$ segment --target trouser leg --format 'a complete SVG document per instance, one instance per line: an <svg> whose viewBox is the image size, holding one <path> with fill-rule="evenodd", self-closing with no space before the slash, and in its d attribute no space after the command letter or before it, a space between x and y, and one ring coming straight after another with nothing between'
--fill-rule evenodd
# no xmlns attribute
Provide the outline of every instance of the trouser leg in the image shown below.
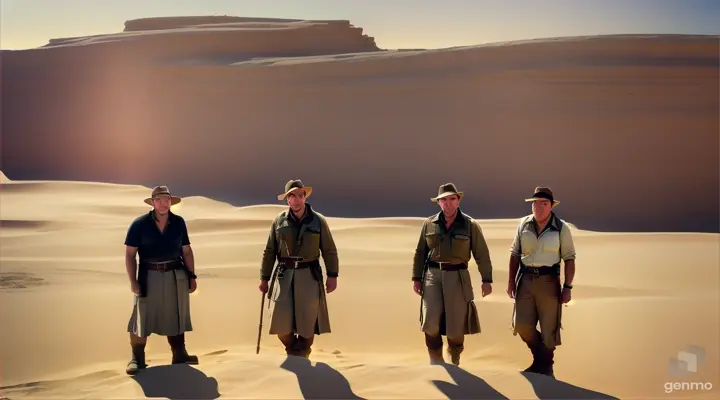
<svg viewBox="0 0 720 400"><path fill-rule="evenodd" d="M533 357L533 363L523 371L528 372L538 372L542 361L542 338L540 333L536 327L538 323L538 313L536 301L533 288L534 283L534 277L524 276L516 295L516 329L518 334L530 350Z"/></svg>
<svg viewBox="0 0 720 400"><path fill-rule="evenodd" d="M536 281L536 301L542 341L543 345L540 349L543 362L538 372L550 376L554 376L554 352L557 346L561 345L560 334L560 329L561 291L558 276L546 276Z"/></svg>

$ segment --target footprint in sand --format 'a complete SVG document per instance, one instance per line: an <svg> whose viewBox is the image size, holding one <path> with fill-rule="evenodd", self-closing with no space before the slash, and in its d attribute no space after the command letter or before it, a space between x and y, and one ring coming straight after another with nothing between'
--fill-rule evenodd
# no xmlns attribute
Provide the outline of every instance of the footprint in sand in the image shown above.
<svg viewBox="0 0 720 400"><path fill-rule="evenodd" d="M211 353L207 353L203 356L214 356L223 354L228 352L228 350L216 350L218 351L209 352Z"/></svg>

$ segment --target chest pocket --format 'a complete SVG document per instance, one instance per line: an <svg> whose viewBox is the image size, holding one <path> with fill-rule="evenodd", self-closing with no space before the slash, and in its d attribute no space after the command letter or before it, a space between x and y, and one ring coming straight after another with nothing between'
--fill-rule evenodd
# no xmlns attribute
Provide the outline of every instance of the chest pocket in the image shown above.
<svg viewBox="0 0 720 400"><path fill-rule="evenodd" d="M532 253L536 251L538 244L538 240L535 234L526 227L521 233L520 239L521 247L521 252L523 256L527 256Z"/></svg>
<svg viewBox="0 0 720 400"><path fill-rule="evenodd" d="M553 230L545 232L540 238L541 250L544 253L559 254L560 248L560 237L559 232Z"/></svg>
<svg viewBox="0 0 720 400"><path fill-rule="evenodd" d="M293 252L295 247L294 232L293 228L289 224L286 220L281 220L278 225L275 232L276 238L279 245L279 252L281 255L284 254L289 256Z"/></svg>
<svg viewBox="0 0 720 400"><path fill-rule="evenodd" d="M425 240L428 248L433 249L437 252L437 249L441 244L444 238L444 234L438 230L437 225L432 223L427 226L425 236Z"/></svg>
<svg viewBox="0 0 720 400"><path fill-rule="evenodd" d="M450 252L451 258L458 258L465 259L469 257L470 253L470 236L465 232L456 232L452 234L452 247Z"/></svg>

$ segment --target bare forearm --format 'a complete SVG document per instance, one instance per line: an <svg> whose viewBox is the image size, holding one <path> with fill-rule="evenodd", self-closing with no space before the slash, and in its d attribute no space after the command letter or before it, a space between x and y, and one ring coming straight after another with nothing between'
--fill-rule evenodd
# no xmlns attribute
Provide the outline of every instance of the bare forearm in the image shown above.
<svg viewBox="0 0 720 400"><path fill-rule="evenodd" d="M575 260L569 260L564 262L565 268L565 279L564 283L571 286L575 275Z"/></svg>
<svg viewBox="0 0 720 400"><path fill-rule="evenodd" d="M125 262L126 270L128 278L131 283L137 281L137 265L136 258L135 256L131 256L126 254L125 258Z"/></svg>
<svg viewBox="0 0 720 400"><path fill-rule="evenodd" d="M194 259L194 255L192 250L187 250L183 252L183 260L188 269L191 273L195 274Z"/></svg>
<svg viewBox="0 0 720 400"><path fill-rule="evenodd" d="M519 267L520 262L520 258L514 255L511 255L509 263L509 278L508 276L509 283L514 283Z"/></svg>

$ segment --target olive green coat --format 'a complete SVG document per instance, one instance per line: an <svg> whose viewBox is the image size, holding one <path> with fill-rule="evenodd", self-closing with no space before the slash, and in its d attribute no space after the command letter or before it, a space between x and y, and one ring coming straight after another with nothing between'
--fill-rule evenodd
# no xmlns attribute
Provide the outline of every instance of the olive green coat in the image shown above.
<svg viewBox="0 0 720 400"><path fill-rule="evenodd" d="M478 222L458 209L458 214L450 228L446 229L444 217L442 212L430 217L423 222L414 257L412 276L412 280L423 280L423 296L421 316L421 330L430 335L445 335L449 337L457 337L467 334L480 333L479 317L474 302L474 293L469 268L457 271L446 271L435 268L428 268L423 275L427 256L430 255L430 260L440 262L448 262L452 264L469 263L470 259L474 258L483 281L492 283L492 266L488 247Z"/></svg>
<svg viewBox="0 0 720 400"><path fill-rule="evenodd" d="M317 268L317 280L310 268L296 270L287 268L275 281L271 281L268 296L274 304L269 334L287 334L294 333L307 338L313 335L331 332L325 289L321 270ZM270 280L274 277L273 268L279 258L293 256L302 257L304 261L318 260L322 256L328 277L338 277L339 266L337 249L326 219L323 215L313 210L310 205L306 204L306 214L301 222L296 221L290 210L280 213L272 223L262 260L261 271L261 279Z"/></svg>

